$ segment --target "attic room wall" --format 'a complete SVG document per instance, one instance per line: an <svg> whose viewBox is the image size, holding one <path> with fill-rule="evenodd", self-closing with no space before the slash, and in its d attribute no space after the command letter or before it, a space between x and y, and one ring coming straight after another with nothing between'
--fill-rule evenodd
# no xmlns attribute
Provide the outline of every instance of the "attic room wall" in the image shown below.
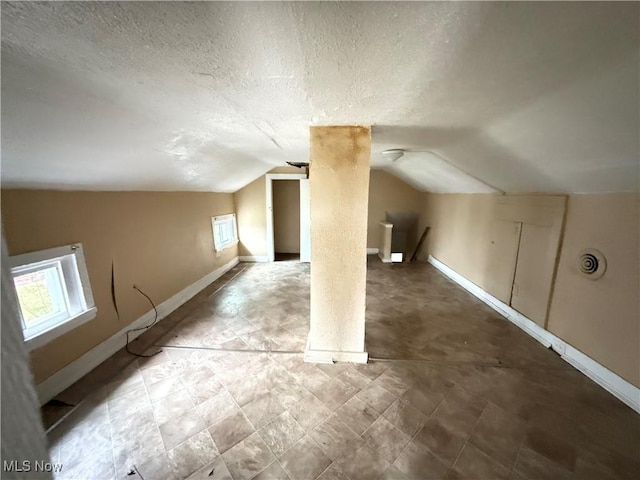
<svg viewBox="0 0 640 480"><path fill-rule="evenodd" d="M2 214L9 254L14 255L77 242L82 242L94 297L98 311L96 318L30 353L36 384L41 382L125 327L150 309L148 301L131 287L134 283L152 299L156 305L237 257L237 247L233 246L218 253L214 251L211 222L212 216L234 212L233 196L227 193L147 192L68 192L44 190L1 190ZM113 259L115 269L116 293L121 318L119 322L111 300L111 265Z"/></svg>
<svg viewBox="0 0 640 480"><path fill-rule="evenodd" d="M371 170L368 207L368 226L367 247L372 248L377 247L379 242L378 222L384 220L386 211L397 212L413 212L420 213L424 203L425 193L418 191L406 183L390 174L381 170ZM239 256L266 256L266 204L265 177L263 176L233 194L238 212L238 225L240 241ZM300 169L283 167L272 170L268 173L301 173Z"/></svg>
<svg viewBox="0 0 640 480"><path fill-rule="evenodd" d="M369 188L367 246L371 248L378 247L380 232L379 221L386 221L386 212L395 213L413 213L420 214L421 206L424 202L425 193L421 192L394 176L382 170L371 170Z"/></svg>
<svg viewBox="0 0 640 480"><path fill-rule="evenodd" d="M640 216L638 194L614 194L610 195L569 195L566 213L564 234L548 320L548 329L557 336L635 385L640 386L640 315L638 303L639 226ZM503 294L495 288L508 270L491 261L489 252L492 235L493 207L498 195L427 194L421 223L432 228L425 251L488 292L500 298ZM600 280L594 281L582 278L576 273L576 257L579 251L587 247L600 249L608 259L607 273ZM492 238L498 243L508 244L506 229L502 234L503 238Z"/></svg>
<svg viewBox="0 0 640 480"><path fill-rule="evenodd" d="M640 291L640 194L612 194L608 195L573 195L569 197L564 239L549 317L548 330L611 369L635 385L640 387L640 305L638 295ZM585 278L578 273L576 258L584 248L596 248L606 256L607 268L604 276L596 281Z"/></svg>
<svg viewBox="0 0 640 480"><path fill-rule="evenodd" d="M266 185L265 174L233 194L237 212L238 235L240 240L239 251L240 256L267 256L266 235ZM277 167L267 173L281 173L302 174L303 170L293 167Z"/></svg>

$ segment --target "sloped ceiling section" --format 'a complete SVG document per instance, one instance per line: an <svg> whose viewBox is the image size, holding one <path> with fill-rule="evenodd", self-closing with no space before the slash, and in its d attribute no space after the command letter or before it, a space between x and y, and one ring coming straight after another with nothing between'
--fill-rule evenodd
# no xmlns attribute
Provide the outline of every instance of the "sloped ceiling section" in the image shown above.
<svg viewBox="0 0 640 480"><path fill-rule="evenodd" d="M373 125L372 163L426 191L463 192L589 192L638 191L640 182L639 3L489 3L443 2L307 3L183 3L129 2L2 3L2 182L4 186L113 190L168 190L235 191L275 166L308 159L308 126L313 125L352 124ZM389 165L380 153L387 148L406 148L407 156Z"/></svg>

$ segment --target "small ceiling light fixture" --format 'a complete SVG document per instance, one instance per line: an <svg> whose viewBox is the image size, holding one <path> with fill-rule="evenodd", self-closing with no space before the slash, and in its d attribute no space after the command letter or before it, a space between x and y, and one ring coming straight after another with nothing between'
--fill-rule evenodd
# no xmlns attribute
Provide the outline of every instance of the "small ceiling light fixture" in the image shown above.
<svg viewBox="0 0 640 480"><path fill-rule="evenodd" d="M392 163L395 162L401 158L404 154L404 150L400 149L389 149L382 152L382 155L384 159Z"/></svg>

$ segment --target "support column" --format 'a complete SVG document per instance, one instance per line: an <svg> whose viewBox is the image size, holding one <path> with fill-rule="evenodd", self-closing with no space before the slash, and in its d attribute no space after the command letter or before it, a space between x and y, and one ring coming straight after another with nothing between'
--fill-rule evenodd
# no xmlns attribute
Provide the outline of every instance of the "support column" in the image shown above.
<svg viewBox="0 0 640 480"><path fill-rule="evenodd" d="M311 244L311 301L310 330L305 353L305 361L316 362L344 361L366 363L365 334L366 259L371 136L370 127L350 126L310 127L311 150L310 161Z"/></svg>

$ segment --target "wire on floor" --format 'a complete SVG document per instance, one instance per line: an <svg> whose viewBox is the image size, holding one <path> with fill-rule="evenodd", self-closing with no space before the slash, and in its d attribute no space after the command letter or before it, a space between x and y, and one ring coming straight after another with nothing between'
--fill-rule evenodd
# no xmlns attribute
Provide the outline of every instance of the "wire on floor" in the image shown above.
<svg viewBox="0 0 640 480"><path fill-rule="evenodd" d="M138 357L149 358L154 356L162 352L162 348L151 354L139 354L130 350L129 345L130 341L129 336L130 333L143 330L146 330L152 327L157 323L158 319L158 312L156 307L154 303L150 297L136 286L135 285L132 287L145 297L146 297L149 302L153 308L155 316L154 320L149 325L129 330L126 333L126 343L125 348L127 352Z"/></svg>

